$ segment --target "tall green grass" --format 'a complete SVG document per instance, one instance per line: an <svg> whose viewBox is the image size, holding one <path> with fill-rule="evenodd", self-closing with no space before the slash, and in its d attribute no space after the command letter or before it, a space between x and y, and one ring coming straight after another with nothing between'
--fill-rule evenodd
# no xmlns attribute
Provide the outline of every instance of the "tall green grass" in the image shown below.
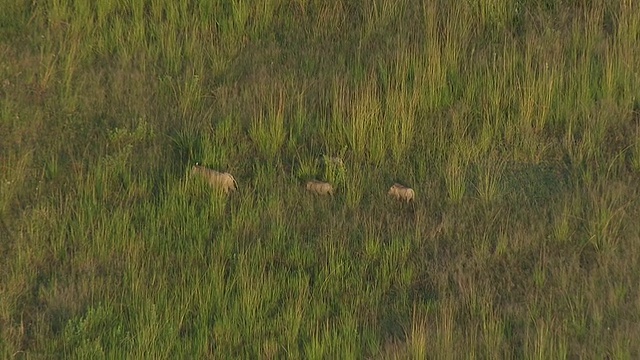
<svg viewBox="0 0 640 360"><path fill-rule="evenodd" d="M639 319L638 174L640 168L639 57L640 8L632 1L555 2L537 1L422 2L377 0L345 1L286 0L176 3L168 2L103 1L93 4L60 0L43 3L19 2L4 5L0 20L0 331L0 357L110 358L638 358ZM227 197L188 173L195 162L235 175L240 187ZM415 204L399 204L385 194L395 181L415 188ZM316 197L303 189L308 179L330 181L337 189L333 198Z"/></svg>

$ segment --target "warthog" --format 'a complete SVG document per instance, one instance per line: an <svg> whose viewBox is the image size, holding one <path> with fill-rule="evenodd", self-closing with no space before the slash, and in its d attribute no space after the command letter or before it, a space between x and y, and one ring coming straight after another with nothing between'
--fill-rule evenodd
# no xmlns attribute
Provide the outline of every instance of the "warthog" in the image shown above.
<svg viewBox="0 0 640 360"><path fill-rule="evenodd" d="M235 179L231 174L224 172L219 172L197 164L192 167L191 175L198 174L205 178L209 184L212 188L221 190L227 193L237 190L237 183Z"/></svg>
<svg viewBox="0 0 640 360"><path fill-rule="evenodd" d="M308 181L306 185L306 189L311 192L318 195L329 195L333 196L334 192L334 191L333 187L329 183L316 180L310 180L312 181Z"/></svg>
<svg viewBox="0 0 640 360"><path fill-rule="evenodd" d="M410 188L397 183L396 183L388 190L388 195L389 195L400 201L406 201L407 203L415 200L415 194L414 190Z"/></svg>

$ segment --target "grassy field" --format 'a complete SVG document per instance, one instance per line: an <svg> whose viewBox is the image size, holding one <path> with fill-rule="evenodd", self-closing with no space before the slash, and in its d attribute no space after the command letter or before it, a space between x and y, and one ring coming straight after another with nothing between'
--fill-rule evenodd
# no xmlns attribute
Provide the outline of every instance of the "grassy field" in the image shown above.
<svg viewBox="0 0 640 360"><path fill-rule="evenodd" d="M148 1L0 0L0 358L141 358L484 359L640 358L640 313L640 2L627 0L514 0L445 1L381 0ZM212 191L205 182L187 175L195 162L234 174L240 189L228 196ZM331 181L337 189L333 199L307 194L303 183L312 178ZM414 205L392 201L385 192L396 181L416 189ZM341 156L345 166L323 163L323 156Z"/></svg>

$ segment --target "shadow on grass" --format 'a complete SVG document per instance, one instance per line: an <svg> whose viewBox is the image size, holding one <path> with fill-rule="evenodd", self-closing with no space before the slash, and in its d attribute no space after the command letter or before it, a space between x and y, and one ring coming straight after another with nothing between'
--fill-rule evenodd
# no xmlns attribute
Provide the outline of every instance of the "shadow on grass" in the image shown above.
<svg viewBox="0 0 640 360"><path fill-rule="evenodd" d="M504 173L503 181L505 200L512 202L534 206L541 206L549 204L556 198L571 189L570 175L570 171L565 165L558 163L552 163L550 164L516 164L512 166L507 166Z"/></svg>

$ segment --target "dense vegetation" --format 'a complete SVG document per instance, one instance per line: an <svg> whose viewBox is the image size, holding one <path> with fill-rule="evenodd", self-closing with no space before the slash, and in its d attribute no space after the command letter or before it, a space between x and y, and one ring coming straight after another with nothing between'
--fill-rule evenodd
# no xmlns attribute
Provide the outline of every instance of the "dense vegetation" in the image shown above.
<svg viewBox="0 0 640 360"><path fill-rule="evenodd" d="M625 0L514 0L445 1L381 0L148 1L2 0L0 15L0 352L1 358L491 358L640 358L640 92L640 2ZM235 174L240 190L225 197L188 173L194 162ZM386 190L396 181L416 189L415 205L400 204L386 197ZM330 181L337 188L334 198L315 197L304 190L304 181L313 178ZM342 157L345 165L322 163L323 155Z"/></svg>

